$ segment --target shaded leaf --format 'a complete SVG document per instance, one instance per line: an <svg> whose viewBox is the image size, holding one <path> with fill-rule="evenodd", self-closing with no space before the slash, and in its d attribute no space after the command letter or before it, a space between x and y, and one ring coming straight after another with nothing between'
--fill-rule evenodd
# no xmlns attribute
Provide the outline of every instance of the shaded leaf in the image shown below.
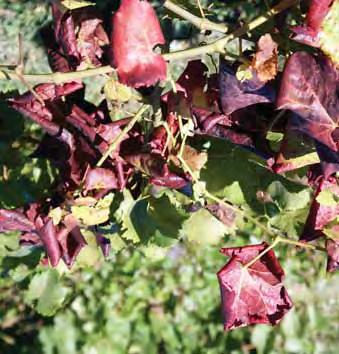
<svg viewBox="0 0 339 354"><path fill-rule="evenodd" d="M339 71L325 58L316 59L312 56L304 52L297 52L290 57L285 67L279 94L277 104L280 109L289 109L297 114L293 116L292 123L292 129L296 129L325 145L330 149L338 153L339 143L338 129L339 115L339 98L337 93L339 89Z"/></svg>

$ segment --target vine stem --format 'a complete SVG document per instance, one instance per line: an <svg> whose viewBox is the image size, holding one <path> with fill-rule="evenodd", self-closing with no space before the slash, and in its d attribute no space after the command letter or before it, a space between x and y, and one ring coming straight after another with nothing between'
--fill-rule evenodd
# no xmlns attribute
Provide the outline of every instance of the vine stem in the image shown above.
<svg viewBox="0 0 339 354"><path fill-rule="evenodd" d="M127 133L131 130L136 123L149 108L149 106L147 105L143 105L125 127L118 135L111 144L107 151L106 151L98 162L96 167L101 167L106 160L115 150L122 141Z"/></svg>
<svg viewBox="0 0 339 354"><path fill-rule="evenodd" d="M307 249L315 250L325 252L327 250L322 247L317 246L309 244L302 242L296 241L278 236L277 236L271 245L257 255L256 257L246 264L244 268L248 269L262 257L272 249L278 245L279 243L283 243L300 247Z"/></svg>
<svg viewBox="0 0 339 354"><path fill-rule="evenodd" d="M204 17L199 17L195 15L194 15L185 9L169 0L166 0L163 5L165 8L172 12L191 23L202 31L207 30L215 31L223 33L227 32L228 28L227 26L221 23L216 23L211 21Z"/></svg>
<svg viewBox="0 0 339 354"><path fill-rule="evenodd" d="M217 52L221 53L225 53L225 47L227 43L236 38L238 38L251 31L264 23L271 18L295 4L299 0L282 0L281 2L251 22L239 28L233 32L209 44L198 47L174 52L163 55L163 58L168 61L171 61L188 58L204 54L211 54Z"/></svg>
<svg viewBox="0 0 339 354"><path fill-rule="evenodd" d="M211 54L216 52L225 53L225 47L227 43L236 38L238 38L250 31L261 25L274 16L290 7L299 1L297 0L282 0L281 2L268 11L251 22L243 26L231 33L209 44L194 48L163 54L163 58L167 61L172 61L190 58L206 54ZM64 82L86 78L98 75L108 74L113 72L116 70L110 66L104 66L92 69L77 71L76 72L39 74L26 74L21 77L13 70L4 69L0 70L0 80L20 80L22 77L26 82L45 83L51 83L60 84Z"/></svg>

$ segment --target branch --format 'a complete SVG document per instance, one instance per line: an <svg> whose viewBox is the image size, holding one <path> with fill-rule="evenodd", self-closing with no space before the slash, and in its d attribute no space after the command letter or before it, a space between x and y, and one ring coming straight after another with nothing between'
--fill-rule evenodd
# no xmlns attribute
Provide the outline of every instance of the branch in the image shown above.
<svg viewBox="0 0 339 354"><path fill-rule="evenodd" d="M299 0L282 0L282 1L264 14L260 16L251 22L239 28L233 32L209 44L195 48L178 51L162 55L166 61L172 61L176 60L189 58L197 56L204 54L211 54L217 52L221 53L225 53L225 47L227 43L234 39L242 36L263 24L271 18L295 4Z"/></svg>
<svg viewBox="0 0 339 354"><path fill-rule="evenodd" d="M67 81L78 80L94 76L106 74L114 72L116 70L110 66L103 66L98 68L84 70L73 72L60 73L60 72L51 73L43 74L28 74L22 75L26 82L45 83L49 83L60 84ZM2 69L0 72L0 80L15 80L20 81L21 79L17 73L13 70L8 70Z"/></svg>
<svg viewBox="0 0 339 354"><path fill-rule="evenodd" d="M164 7L179 16L191 23L197 27L202 31L208 30L215 31L223 33L227 33L228 28L226 25L217 23L211 21L206 18L202 18L194 15L189 12L178 5L169 0L166 0L163 5Z"/></svg>

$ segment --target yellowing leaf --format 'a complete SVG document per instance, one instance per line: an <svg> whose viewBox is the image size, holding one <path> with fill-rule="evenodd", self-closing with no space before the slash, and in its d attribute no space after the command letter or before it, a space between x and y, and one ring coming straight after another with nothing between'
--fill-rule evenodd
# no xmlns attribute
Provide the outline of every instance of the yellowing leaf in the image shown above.
<svg viewBox="0 0 339 354"><path fill-rule="evenodd" d="M95 4L91 2L87 1L71 0L64 0L61 2L63 6L70 10L78 9L79 8L90 6L94 6Z"/></svg>
<svg viewBox="0 0 339 354"><path fill-rule="evenodd" d="M110 206L113 200L114 194L109 194L104 198L100 200L97 204L93 206L85 205L75 205L71 207L71 211L74 217L78 219L82 224L89 226L98 225L104 223L109 220L110 210Z"/></svg>
<svg viewBox="0 0 339 354"><path fill-rule="evenodd" d="M104 92L107 99L112 101L125 102L129 101L132 98L133 94L132 90L128 87L114 80L108 80L105 85L104 88Z"/></svg>
<svg viewBox="0 0 339 354"><path fill-rule="evenodd" d="M334 193L329 190L326 190L326 189L322 191L319 194L316 199L319 204L326 206L337 206L339 203L339 199Z"/></svg>

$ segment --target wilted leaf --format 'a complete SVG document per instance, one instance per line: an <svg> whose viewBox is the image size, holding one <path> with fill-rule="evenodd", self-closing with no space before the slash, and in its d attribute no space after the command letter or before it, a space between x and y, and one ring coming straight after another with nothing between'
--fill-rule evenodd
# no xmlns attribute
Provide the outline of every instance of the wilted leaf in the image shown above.
<svg viewBox="0 0 339 354"><path fill-rule="evenodd" d="M265 82L273 79L277 75L278 69L278 46L273 40L270 34L267 34L259 38L258 44L258 48L256 53L253 59L252 65L257 74L260 81Z"/></svg>
<svg viewBox="0 0 339 354"><path fill-rule="evenodd" d="M220 285L222 301L222 308L224 319L224 329L228 330L253 324L260 323L265 323L273 325L277 324L293 305L282 282L284 273L272 249L270 250L251 266L247 268L246 265L268 247L267 243L257 245L234 248L224 248L220 251L231 258L229 262L218 272L218 277Z"/></svg>

